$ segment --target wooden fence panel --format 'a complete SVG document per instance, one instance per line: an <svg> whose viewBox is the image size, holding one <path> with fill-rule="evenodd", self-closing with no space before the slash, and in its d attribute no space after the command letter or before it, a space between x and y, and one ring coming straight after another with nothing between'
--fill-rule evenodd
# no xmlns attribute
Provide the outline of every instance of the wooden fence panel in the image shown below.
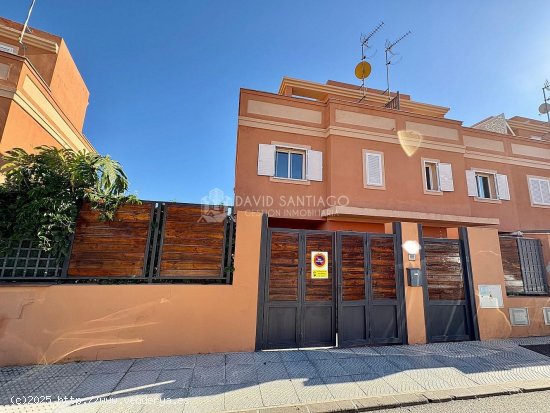
<svg viewBox="0 0 550 413"><path fill-rule="evenodd" d="M98 212L91 210L89 205L84 205L78 217L68 270L68 277L112 277L135 278L144 276L149 235L154 207L153 203L144 202L140 205L124 205L117 212L114 221L103 222L98 219Z"/></svg>
<svg viewBox="0 0 550 413"><path fill-rule="evenodd" d="M511 238L499 237L501 253L505 282L506 294L519 294L524 292L524 284L522 275L519 251L516 238Z"/></svg>
<svg viewBox="0 0 550 413"><path fill-rule="evenodd" d="M465 300L464 279L460 251L460 246L458 240L451 242L425 242L426 272L426 276L428 287L429 300Z"/></svg>
<svg viewBox="0 0 550 413"><path fill-rule="evenodd" d="M396 272L395 267L394 238L371 238L370 245L370 259L371 267L372 293L373 299L397 299L396 288Z"/></svg>
<svg viewBox="0 0 550 413"><path fill-rule="evenodd" d="M160 258L157 277L199 277L222 278L224 274L223 262L224 256L225 224L224 217L227 217L227 208L223 208L219 215L215 216L205 215L205 211L201 205L166 204L163 234L159 253Z"/></svg>

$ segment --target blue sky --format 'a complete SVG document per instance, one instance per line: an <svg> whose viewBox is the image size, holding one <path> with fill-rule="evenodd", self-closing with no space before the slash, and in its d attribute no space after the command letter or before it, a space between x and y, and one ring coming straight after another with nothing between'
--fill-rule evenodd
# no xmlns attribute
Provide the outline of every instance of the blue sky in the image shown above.
<svg viewBox="0 0 550 413"><path fill-rule="evenodd" d="M324 1L257 1L37 0L30 25L64 37L91 93L84 131L100 153L109 154L122 163L130 178L132 191L143 199L197 202L213 188L219 188L232 197L239 87L276 92L283 75L322 82L328 79L357 83L352 71L360 56L359 39L361 32L369 32L380 20L385 22L384 28L373 40L373 73L366 84L371 87L385 89L383 46L385 39L394 39L409 29L414 33L396 48L404 57L392 70L391 87L412 95L415 100L452 107L448 117L469 125L490 115L502 113L538 118L537 109L542 100L541 89L544 80L550 77L550 45L546 20L550 10L548 1ZM24 21L30 0L2 0L1 15L14 20Z"/></svg>

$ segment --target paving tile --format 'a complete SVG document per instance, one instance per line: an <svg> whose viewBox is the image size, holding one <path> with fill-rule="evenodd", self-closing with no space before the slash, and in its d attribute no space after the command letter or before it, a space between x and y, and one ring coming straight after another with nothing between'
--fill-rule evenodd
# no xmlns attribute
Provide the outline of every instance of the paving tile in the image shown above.
<svg viewBox="0 0 550 413"><path fill-rule="evenodd" d="M257 367L255 364L239 364L235 365L226 365L226 384L234 385L237 384L258 384L258 376L256 371Z"/></svg>
<svg viewBox="0 0 550 413"><path fill-rule="evenodd" d="M156 399L150 402L145 403L140 413L183 413L187 399L189 395L189 389L172 389L156 394Z"/></svg>
<svg viewBox="0 0 550 413"><path fill-rule="evenodd" d="M307 356L303 351L299 350L285 350L280 352L280 355L283 362L296 361L307 361L309 360Z"/></svg>
<svg viewBox="0 0 550 413"><path fill-rule="evenodd" d="M101 408L101 404L92 402L81 403L75 402L70 404L61 406L54 410L54 413L97 413L100 408Z"/></svg>
<svg viewBox="0 0 550 413"><path fill-rule="evenodd" d="M78 398L89 397L94 397L112 392L124 376L124 373L108 373L106 374L94 374L90 375L72 392L71 396Z"/></svg>
<svg viewBox="0 0 550 413"><path fill-rule="evenodd" d="M339 359L358 357L358 355L353 349L349 348L335 348L333 349L329 349L328 351L334 358Z"/></svg>
<svg viewBox="0 0 550 413"><path fill-rule="evenodd" d="M422 392L428 390L403 372L398 374L392 374L384 376L383 377L386 382L399 393L403 393Z"/></svg>
<svg viewBox="0 0 550 413"><path fill-rule="evenodd" d="M347 399L364 398L366 395L357 383L353 379L351 376L342 376L338 377L332 376L334 377L323 377L322 380L327 387L334 399Z"/></svg>
<svg viewBox="0 0 550 413"><path fill-rule="evenodd" d="M22 366L20 367L16 366L14 367L0 367L0 382L4 382L31 375L39 369L39 366Z"/></svg>
<svg viewBox="0 0 550 413"><path fill-rule="evenodd" d="M39 378L33 377L21 377L4 384L0 389L0 405L6 405L11 403L10 400L13 397L27 397L33 395L33 390L44 383L48 379L43 377Z"/></svg>
<svg viewBox="0 0 550 413"><path fill-rule="evenodd" d="M194 368L196 361L196 355L183 355L181 356L173 356L163 357L163 367L162 369L166 370L171 369Z"/></svg>
<svg viewBox="0 0 550 413"><path fill-rule="evenodd" d="M225 409L225 386L210 386L212 387L192 388L190 389L189 396L185 404L184 412L199 413L219 412Z"/></svg>
<svg viewBox="0 0 550 413"><path fill-rule="evenodd" d="M329 350L323 349L320 349L316 350L303 350L303 352L309 360L321 360L332 359L334 358L333 354Z"/></svg>
<svg viewBox="0 0 550 413"><path fill-rule="evenodd" d="M399 406L404 407L418 405L422 404L426 404L430 401L427 398L420 394L399 394L391 396L399 403Z"/></svg>
<svg viewBox="0 0 550 413"><path fill-rule="evenodd" d="M34 389L32 391L33 396L50 396L54 399L67 397L86 379L87 375L78 375L80 376L55 377L45 381Z"/></svg>
<svg viewBox="0 0 550 413"><path fill-rule="evenodd" d="M138 404L133 404L123 401L117 401L113 402L109 401L110 402L103 403L97 413L139 413L143 407L142 405Z"/></svg>
<svg viewBox="0 0 550 413"><path fill-rule="evenodd" d="M271 363L282 362L282 359L279 351L260 351L254 353L254 358L256 363Z"/></svg>
<svg viewBox="0 0 550 413"><path fill-rule="evenodd" d="M301 402L303 403L316 402L330 400L334 399L328 388L320 378L309 378L305 379L291 379L292 383Z"/></svg>
<svg viewBox="0 0 550 413"><path fill-rule="evenodd" d="M102 361L96 368L93 373L95 374L110 373L125 373L131 367L135 360L133 359L125 359L123 360L116 360Z"/></svg>
<svg viewBox="0 0 550 413"><path fill-rule="evenodd" d="M379 354L375 349L371 347L364 346L362 347L355 347L351 349L354 353L360 356L379 356Z"/></svg>
<svg viewBox="0 0 550 413"><path fill-rule="evenodd" d="M356 410L355 405L351 401L345 402L347 401L328 401L330 402L315 403L311 403L307 405L308 413L322 413L345 412L355 412Z"/></svg>
<svg viewBox="0 0 550 413"><path fill-rule="evenodd" d="M256 365L257 367L257 374L259 382L269 382L275 380L289 379L290 377L284 363L280 362L278 363L264 363Z"/></svg>
<svg viewBox="0 0 550 413"><path fill-rule="evenodd" d="M310 378L319 377L319 372L310 361L300 361L296 362L285 362L284 364L287 370L290 378L300 379L298 378Z"/></svg>
<svg viewBox="0 0 550 413"><path fill-rule="evenodd" d="M146 388L151 385L155 384L160 374L160 370L136 371L129 370L118 384L115 390L130 390L135 389Z"/></svg>
<svg viewBox="0 0 550 413"><path fill-rule="evenodd" d="M169 369L167 370L162 370L160 374L156 380L157 383L163 383L161 389L170 389L189 388L190 386L193 375L193 369Z"/></svg>
<svg viewBox="0 0 550 413"><path fill-rule="evenodd" d="M225 397L225 410L240 410L264 407L259 385L250 385L246 386L240 385L230 385L226 386Z"/></svg>
<svg viewBox="0 0 550 413"><path fill-rule="evenodd" d="M400 406L399 404L393 397L385 396L374 396L361 399L354 400L355 405L362 411L366 411L384 409L389 409Z"/></svg>
<svg viewBox="0 0 550 413"><path fill-rule="evenodd" d="M447 402L453 400L453 397L450 391L451 390L437 390L433 391L428 391L421 394L431 403L436 403Z"/></svg>
<svg viewBox="0 0 550 413"><path fill-rule="evenodd" d="M300 400L292 383L290 380L275 380L267 383L262 383L259 385L263 402L265 406L270 406L291 405L299 403Z"/></svg>
<svg viewBox="0 0 550 413"><path fill-rule="evenodd" d="M254 364L255 362L254 353L250 352L239 352L235 353L228 353L225 355L226 361L226 365L237 364Z"/></svg>
<svg viewBox="0 0 550 413"><path fill-rule="evenodd" d="M97 368L101 363L100 361L96 361L92 362L80 362L60 364L48 365L44 365L38 366L34 373L43 376L50 377L71 376L75 376L89 374L94 373Z"/></svg>
<svg viewBox="0 0 550 413"><path fill-rule="evenodd" d="M195 367L191 384L191 387L197 388L211 386L217 386L225 384L225 365L215 366L203 367L201 366Z"/></svg>
<svg viewBox="0 0 550 413"><path fill-rule="evenodd" d="M317 371L319 372L320 376L345 376L350 374L339 364L339 362L334 359L324 359L326 360L320 359L322 360L312 360L311 362Z"/></svg>
<svg viewBox="0 0 550 413"><path fill-rule="evenodd" d="M365 359L367 358L359 357L352 358L340 359L339 358L338 362L345 372L351 375L364 374L372 373L375 371L372 364L371 364Z"/></svg>
<svg viewBox="0 0 550 413"><path fill-rule="evenodd" d="M397 393L395 389L382 377L378 375L372 374L364 374L358 375L351 376L357 384L365 394L367 396L373 396L388 395Z"/></svg>
<svg viewBox="0 0 550 413"><path fill-rule="evenodd" d="M204 367L221 366L225 365L225 354L201 354L196 356L195 366L199 367Z"/></svg>
<svg viewBox="0 0 550 413"><path fill-rule="evenodd" d="M156 357L152 358L148 358L138 359L134 361L129 370L132 371L160 370L165 369L167 365L171 364L167 358L161 357Z"/></svg>

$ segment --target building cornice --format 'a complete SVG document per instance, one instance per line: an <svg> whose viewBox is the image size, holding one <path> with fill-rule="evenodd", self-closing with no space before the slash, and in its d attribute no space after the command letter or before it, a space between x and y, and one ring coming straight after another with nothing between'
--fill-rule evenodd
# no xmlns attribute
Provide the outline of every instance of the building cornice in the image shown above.
<svg viewBox="0 0 550 413"><path fill-rule="evenodd" d="M59 49L59 45L55 41L48 40L30 33L25 33L24 39L24 43L29 45L40 49L45 51L57 54ZM21 33L20 31L10 27L0 25L0 36L2 36L14 40L18 42Z"/></svg>
<svg viewBox="0 0 550 413"><path fill-rule="evenodd" d="M431 222L444 224L449 223L456 223L472 225L499 225L500 221L498 218L493 218L475 217L444 214L419 212L413 211L392 210L344 206L335 206L321 211L321 216L330 220L340 218L346 218L353 217L361 219L376 219L385 220L389 219L402 221L423 222Z"/></svg>
<svg viewBox="0 0 550 413"><path fill-rule="evenodd" d="M291 87L298 91L302 90L310 92L311 94L320 96L325 95L331 95L340 96L344 98L350 98L358 101L363 98L363 92L360 90L356 90L338 86L322 84L314 82L284 77L279 88L279 94L284 95L286 87ZM400 100L400 107L406 111L420 113L431 117L442 118L447 114L450 109L446 107L417 102L406 99ZM387 101L387 96L366 91L366 103L383 106Z"/></svg>

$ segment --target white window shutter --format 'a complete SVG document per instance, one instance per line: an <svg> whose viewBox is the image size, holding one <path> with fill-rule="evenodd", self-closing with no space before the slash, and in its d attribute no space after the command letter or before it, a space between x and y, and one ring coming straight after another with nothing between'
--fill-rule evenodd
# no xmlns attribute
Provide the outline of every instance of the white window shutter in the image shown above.
<svg viewBox="0 0 550 413"><path fill-rule="evenodd" d="M306 173L306 179L314 181L323 181L323 156L322 152L318 151L311 150L307 150Z"/></svg>
<svg viewBox="0 0 550 413"><path fill-rule="evenodd" d="M543 204L550 205L550 180L539 180L541 190Z"/></svg>
<svg viewBox="0 0 550 413"><path fill-rule="evenodd" d="M468 196L475 197L479 196L478 195L478 191L475 173L475 171L471 170L466 170L466 180L467 184Z"/></svg>
<svg viewBox="0 0 550 413"><path fill-rule="evenodd" d="M499 199L504 200L510 200L510 194L508 180L506 175L500 174L496 174L496 182L498 194Z"/></svg>
<svg viewBox="0 0 550 413"><path fill-rule="evenodd" d="M366 153L366 163L367 181L367 185L378 186L383 186L383 176L382 159L382 155L377 153Z"/></svg>
<svg viewBox="0 0 550 413"><path fill-rule="evenodd" d="M452 168L451 164L445 163L439 163L439 173L440 187L441 191L448 192L454 191L454 186L453 179Z"/></svg>
<svg viewBox="0 0 550 413"><path fill-rule="evenodd" d="M275 145L263 144L259 144L258 159L258 163L257 174L265 176L275 176L275 152L276 148Z"/></svg>
<svg viewBox="0 0 550 413"><path fill-rule="evenodd" d="M541 189L540 180L538 179L533 178L529 178L530 193L531 193L532 202L536 204L542 204L543 202L543 198Z"/></svg>

